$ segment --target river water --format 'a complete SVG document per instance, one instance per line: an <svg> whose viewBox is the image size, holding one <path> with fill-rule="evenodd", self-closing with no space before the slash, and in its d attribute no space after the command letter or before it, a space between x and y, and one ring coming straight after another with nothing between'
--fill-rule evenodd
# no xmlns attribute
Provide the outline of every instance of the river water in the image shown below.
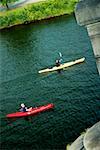
<svg viewBox="0 0 100 150"><path fill-rule="evenodd" d="M0 133L1 131L1 150L26 150L28 149L33 150L64 150L67 144L73 142L86 128L90 127L95 123L100 120L100 78L99 78L92 49L91 45L86 29L77 25L74 16L65 16L67 15L31 24L19 26L8 29L2 30L0 35L1 39L0 50L0 89L0 100L1 106L0 110L1 126ZM31 118L31 120L19 119L13 120L9 120L5 117L6 114L18 111L21 103L24 103L28 106L34 106L32 107L43 105L50 103L54 103L55 107L53 110L44 112L37 115ZM71 61L82 57L86 58L85 62L68 68L60 73L60 74L56 72L47 74L38 74L38 71L48 66L52 66L57 58L59 58L59 52L61 52L63 56L63 62Z"/></svg>

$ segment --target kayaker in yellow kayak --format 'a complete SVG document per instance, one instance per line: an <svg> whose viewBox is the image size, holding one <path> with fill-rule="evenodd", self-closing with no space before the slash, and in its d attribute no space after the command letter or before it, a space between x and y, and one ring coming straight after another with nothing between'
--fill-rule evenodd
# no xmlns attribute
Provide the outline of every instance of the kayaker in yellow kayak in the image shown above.
<svg viewBox="0 0 100 150"><path fill-rule="evenodd" d="M56 65L57 67L61 65L62 59L62 55L60 51L59 54L60 58L56 60Z"/></svg>
<svg viewBox="0 0 100 150"><path fill-rule="evenodd" d="M56 62L56 67L59 67L61 64L62 59L62 55L59 51L60 59L57 59ZM59 73L60 73L62 69L57 70L58 72Z"/></svg>
<svg viewBox="0 0 100 150"><path fill-rule="evenodd" d="M56 65L57 67L61 65L60 60L58 58L56 61Z"/></svg>

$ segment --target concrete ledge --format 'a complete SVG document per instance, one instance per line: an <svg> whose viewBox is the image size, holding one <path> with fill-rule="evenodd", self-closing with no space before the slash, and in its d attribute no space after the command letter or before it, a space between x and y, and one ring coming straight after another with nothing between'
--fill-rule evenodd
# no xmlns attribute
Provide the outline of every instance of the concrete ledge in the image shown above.
<svg viewBox="0 0 100 150"><path fill-rule="evenodd" d="M76 6L75 12L77 23L81 26L85 26L87 28L88 32L90 38L94 53L94 57L95 57L98 70L100 76L100 0L81 0Z"/></svg>
<svg viewBox="0 0 100 150"><path fill-rule="evenodd" d="M77 23L82 26L85 25L86 25L100 21L100 0L81 0L76 6L75 10L76 20L77 18Z"/></svg>
<svg viewBox="0 0 100 150"><path fill-rule="evenodd" d="M84 148L85 146L86 150L100 150L100 122L99 122L94 125L94 126L87 130L86 135L85 133L83 144L84 142Z"/></svg>
<svg viewBox="0 0 100 150"><path fill-rule="evenodd" d="M68 150L86 150L84 148L83 141L85 133L83 134L76 139L71 145L72 146L68 146L67 149Z"/></svg>
<svg viewBox="0 0 100 150"><path fill-rule="evenodd" d="M100 33L100 22L98 22L93 24L87 25L87 29L89 33L89 35L90 37L98 35L99 37Z"/></svg>
<svg viewBox="0 0 100 150"><path fill-rule="evenodd" d="M87 129L86 133L83 134L76 139L70 146L68 145L66 150L100 150L100 122L97 123L93 126L91 128Z"/></svg>

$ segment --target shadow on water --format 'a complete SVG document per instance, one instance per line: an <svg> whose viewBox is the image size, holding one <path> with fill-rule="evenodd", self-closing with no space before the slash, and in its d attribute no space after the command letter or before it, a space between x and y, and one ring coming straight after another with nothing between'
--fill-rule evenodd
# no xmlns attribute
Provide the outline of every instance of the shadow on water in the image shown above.
<svg viewBox="0 0 100 150"><path fill-rule="evenodd" d="M32 116L28 117L16 118L1 118L1 126L0 124L1 128L1 133L5 132L4 128L5 129L8 127L6 126L11 127L13 128L14 126L14 128L18 126L22 123L22 124L25 123L23 124L27 123L31 124L29 123L33 124L34 120L34 117L30 117Z"/></svg>
<svg viewBox="0 0 100 150"><path fill-rule="evenodd" d="M24 52L26 50L22 48L23 49L19 49L19 47L23 47L23 45L25 49L25 46L27 51L28 46L29 46L31 45L27 45L28 39L29 39L28 32L24 33L24 31L23 30L19 30L19 28L14 28L16 29L9 29L9 33L8 30L5 32L9 34L4 35L4 32L1 32L2 40L1 42L3 42L4 39L6 43L5 44L8 48L9 52L13 51L11 52L13 53L17 51L15 51L16 49L19 54L24 54L21 52ZM10 35L10 39L9 37ZM23 40L24 38L24 42ZM29 50L31 50L30 48Z"/></svg>

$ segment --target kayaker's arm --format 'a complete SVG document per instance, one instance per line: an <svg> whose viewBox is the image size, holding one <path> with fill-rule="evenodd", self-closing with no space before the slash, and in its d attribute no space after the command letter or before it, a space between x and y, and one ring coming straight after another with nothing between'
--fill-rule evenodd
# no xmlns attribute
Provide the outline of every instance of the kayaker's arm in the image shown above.
<svg viewBox="0 0 100 150"><path fill-rule="evenodd" d="M31 111L32 109L32 107L28 108L27 107L26 111Z"/></svg>

